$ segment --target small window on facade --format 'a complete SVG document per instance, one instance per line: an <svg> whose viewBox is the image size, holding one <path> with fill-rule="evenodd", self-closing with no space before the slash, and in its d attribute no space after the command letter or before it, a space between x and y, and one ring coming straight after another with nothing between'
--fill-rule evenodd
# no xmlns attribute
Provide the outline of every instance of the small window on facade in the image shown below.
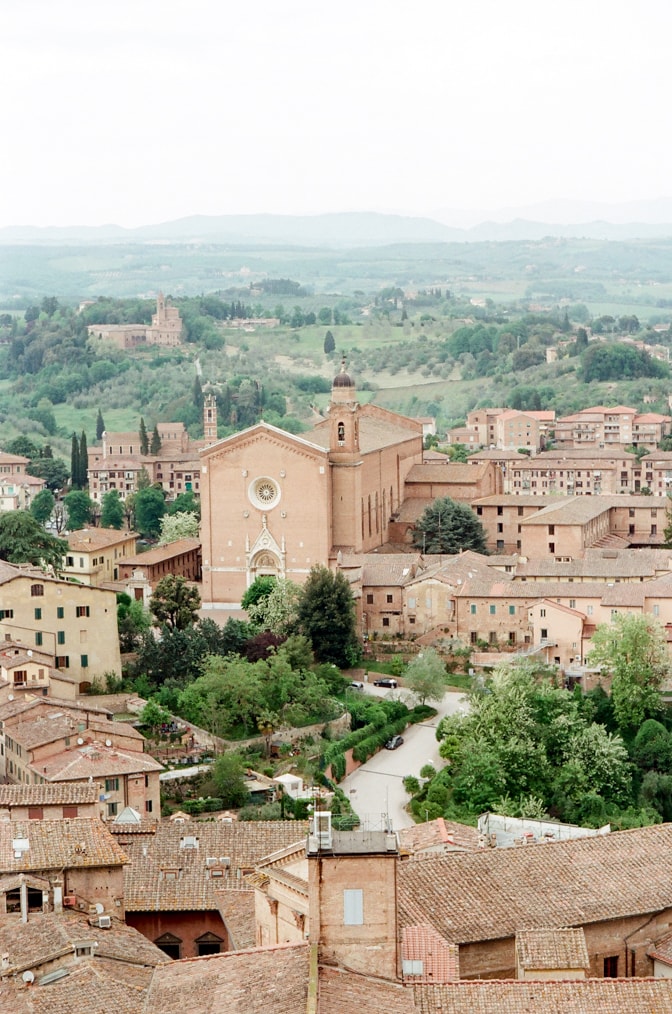
<svg viewBox="0 0 672 1014"><path fill-rule="evenodd" d="M31 596L33 597L44 596L44 584L31 584Z"/></svg>
<svg viewBox="0 0 672 1014"><path fill-rule="evenodd" d="M90 616L90 606L76 606L76 615L79 619L79 617L86 617Z"/></svg>
<svg viewBox="0 0 672 1014"><path fill-rule="evenodd" d="M509 615L515 615L516 609L515 605L509 605Z"/></svg>
<svg viewBox="0 0 672 1014"><path fill-rule="evenodd" d="M60 645L65 644L65 631L58 631L57 634L57 643Z"/></svg>
<svg viewBox="0 0 672 1014"><path fill-rule="evenodd" d="M60 619L64 618L64 607L59 606L58 608L57 606L57 618Z"/></svg>
<svg viewBox="0 0 672 1014"><path fill-rule="evenodd" d="M107 803L107 816L116 816L118 811L118 802Z"/></svg>
<svg viewBox="0 0 672 1014"><path fill-rule="evenodd" d="M477 611L477 607L475 603L470 604L470 611L471 615L475 615Z"/></svg>
<svg viewBox="0 0 672 1014"><path fill-rule="evenodd" d="M62 813L64 818L74 818L78 817L78 805L64 805Z"/></svg>
<svg viewBox="0 0 672 1014"><path fill-rule="evenodd" d="M386 597L386 601L389 605L390 604L393 602L393 595L391 594L387 594Z"/></svg>
<svg viewBox="0 0 672 1014"><path fill-rule="evenodd" d="M382 621L382 625L385 627L389 627L390 624L389 617L383 617Z"/></svg>
<svg viewBox="0 0 672 1014"><path fill-rule="evenodd" d="M39 607L34 609L34 616L35 620L41 620L42 616L42 609Z"/></svg>
<svg viewBox="0 0 672 1014"><path fill-rule="evenodd" d="M373 604L374 600L374 598L373 594L367 593L367 604Z"/></svg>
<svg viewBox="0 0 672 1014"><path fill-rule="evenodd" d="M492 604L489 607L489 611L490 615L495 615L496 613L496 605Z"/></svg>
<svg viewBox="0 0 672 1014"><path fill-rule="evenodd" d="M358 889L354 890L343 890L343 921L344 925L363 925L364 921L363 916L363 890Z"/></svg>
<svg viewBox="0 0 672 1014"><path fill-rule="evenodd" d="M82 654L80 658L80 662L81 668L88 668L88 655L84 654Z"/></svg>
<svg viewBox="0 0 672 1014"><path fill-rule="evenodd" d="M541 628L540 633L541 638L544 640L548 639L548 632L547 628Z"/></svg>

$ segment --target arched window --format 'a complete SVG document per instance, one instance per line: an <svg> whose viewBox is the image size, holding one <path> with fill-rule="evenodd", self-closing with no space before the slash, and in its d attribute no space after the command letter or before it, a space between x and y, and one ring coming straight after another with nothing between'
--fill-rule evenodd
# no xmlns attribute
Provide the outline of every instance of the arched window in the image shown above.
<svg viewBox="0 0 672 1014"><path fill-rule="evenodd" d="M342 421L338 423L337 429L338 437L338 443L341 447L345 442L345 426Z"/></svg>

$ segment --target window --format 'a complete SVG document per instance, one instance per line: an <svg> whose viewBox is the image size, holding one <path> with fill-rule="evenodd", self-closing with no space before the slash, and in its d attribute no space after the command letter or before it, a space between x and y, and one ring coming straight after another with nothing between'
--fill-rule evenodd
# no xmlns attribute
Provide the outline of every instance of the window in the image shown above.
<svg viewBox="0 0 672 1014"><path fill-rule="evenodd" d="M31 597L44 596L44 584L31 584Z"/></svg>
<svg viewBox="0 0 672 1014"><path fill-rule="evenodd" d="M116 816L118 811L118 802L107 803L107 816Z"/></svg>
<svg viewBox="0 0 672 1014"><path fill-rule="evenodd" d="M550 535L554 535L555 533L555 526L553 525L549 525L548 528L548 534Z"/></svg>
<svg viewBox="0 0 672 1014"><path fill-rule="evenodd" d="M0 611L0 620L13 618L13 609L5 609Z"/></svg>
<svg viewBox="0 0 672 1014"><path fill-rule="evenodd" d="M495 615L496 613L496 605L492 604L489 607L489 611L490 615Z"/></svg>
<svg viewBox="0 0 672 1014"><path fill-rule="evenodd" d="M489 642L491 645L497 643L497 634L495 631L491 631L490 633L489 631Z"/></svg>
<svg viewBox="0 0 672 1014"><path fill-rule="evenodd" d="M59 606L58 608L57 606L57 619L60 619L64 618L64 607Z"/></svg>
<svg viewBox="0 0 672 1014"><path fill-rule="evenodd" d="M198 956L203 956L221 953L223 940L213 933L209 932L196 939Z"/></svg>
<svg viewBox="0 0 672 1014"><path fill-rule="evenodd" d="M373 604L374 598L373 594L368 593L367 596L367 604Z"/></svg>
<svg viewBox="0 0 672 1014"><path fill-rule="evenodd" d="M618 978L618 955L615 956L609 956L604 958L603 965L603 973L605 978Z"/></svg>
<svg viewBox="0 0 672 1014"><path fill-rule="evenodd" d="M43 636L42 632L36 632L35 635L35 643L38 647L42 646L43 642Z"/></svg>
<svg viewBox="0 0 672 1014"><path fill-rule="evenodd" d="M81 668L88 668L88 655L84 654L83 653L80 657L80 662Z"/></svg>
<svg viewBox="0 0 672 1014"><path fill-rule="evenodd" d="M541 639L544 640L548 639L548 632L547 628L541 628L540 633Z"/></svg>
<svg viewBox="0 0 672 1014"><path fill-rule="evenodd" d="M343 890L343 925L363 925L363 890L358 889L354 890Z"/></svg>
<svg viewBox="0 0 672 1014"><path fill-rule="evenodd" d="M574 599L570 599L569 602L569 606L571 609L575 609L576 607L576 600Z"/></svg>
<svg viewBox="0 0 672 1014"><path fill-rule="evenodd" d="M503 516L503 508L502 506L498 506L497 509L497 515L499 516Z"/></svg>
<svg viewBox="0 0 672 1014"><path fill-rule="evenodd" d="M181 945L182 941L177 937L170 933L166 933L154 940L155 945L165 952L171 958L177 960L181 959Z"/></svg>
<svg viewBox="0 0 672 1014"><path fill-rule="evenodd" d="M74 567L74 557L72 556L66 556L66 566L70 567Z"/></svg>
<svg viewBox="0 0 672 1014"><path fill-rule="evenodd" d="M389 617L383 617L382 620L382 625L385 627L389 627L390 624Z"/></svg>
<svg viewBox="0 0 672 1014"><path fill-rule="evenodd" d="M517 512L518 516L523 516L524 512L524 508L519 506L517 509Z"/></svg>
<svg viewBox="0 0 672 1014"><path fill-rule="evenodd" d="M470 634L470 643L474 645L477 643L478 639L478 633L475 631L471 631Z"/></svg>
<svg viewBox="0 0 672 1014"><path fill-rule="evenodd" d="M516 609L515 605L509 605L508 609L509 611L509 615L515 615Z"/></svg>
<svg viewBox="0 0 672 1014"><path fill-rule="evenodd" d="M105 792L109 793L110 792L119 791L119 778L109 778L105 780Z"/></svg>
<svg viewBox="0 0 672 1014"><path fill-rule="evenodd" d="M63 805L63 813L62 811L63 818L74 818L78 817L78 805Z"/></svg>
<svg viewBox="0 0 672 1014"><path fill-rule="evenodd" d="M39 820L43 819L43 808L40 806L33 806L28 808L28 818L31 820Z"/></svg>
<svg viewBox="0 0 672 1014"><path fill-rule="evenodd" d="M546 610L545 608L541 608L540 611L540 617L544 618L546 615Z"/></svg>
<svg viewBox="0 0 672 1014"><path fill-rule="evenodd" d="M482 516L483 512L483 508L481 506L477 506L476 509L477 516Z"/></svg>
<svg viewBox="0 0 672 1014"><path fill-rule="evenodd" d="M69 656L56 656L56 668L65 669L69 668Z"/></svg>
<svg viewBox="0 0 672 1014"><path fill-rule="evenodd" d="M90 606L76 606L76 617L90 617Z"/></svg>
<svg viewBox="0 0 672 1014"><path fill-rule="evenodd" d="M477 606L473 602L470 606L470 611L471 615L475 615L477 611Z"/></svg>
<svg viewBox="0 0 672 1014"><path fill-rule="evenodd" d="M37 607L34 611L34 616L35 620L41 620L42 618L42 611L41 607Z"/></svg>
<svg viewBox="0 0 672 1014"><path fill-rule="evenodd" d="M61 645L65 644L65 632L63 631L58 631L57 634L57 642L60 646Z"/></svg>
<svg viewBox="0 0 672 1014"><path fill-rule="evenodd" d="M151 813L153 809L153 801L148 799L145 803L145 809L147 813Z"/></svg>
<svg viewBox="0 0 672 1014"><path fill-rule="evenodd" d="M498 539L496 543L496 549L498 553L503 552L504 550L504 540Z"/></svg>
<svg viewBox="0 0 672 1014"><path fill-rule="evenodd" d="M386 601L389 605L390 604L393 602L393 595L391 594L387 594L386 597Z"/></svg>
<svg viewBox="0 0 672 1014"><path fill-rule="evenodd" d="M497 526L497 533L503 533L503 523L498 523Z"/></svg>

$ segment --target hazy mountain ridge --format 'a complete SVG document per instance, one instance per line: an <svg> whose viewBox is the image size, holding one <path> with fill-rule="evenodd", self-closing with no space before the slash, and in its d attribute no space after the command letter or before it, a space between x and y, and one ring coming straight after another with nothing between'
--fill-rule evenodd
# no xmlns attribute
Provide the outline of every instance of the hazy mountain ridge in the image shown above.
<svg viewBox="0 0 672 1014"><path fill-rule="evenodd" d="M198 215L127 229L118 225L46 227L16 226L0 228L0 244L47 245L51 244L160 243L258 244L340 248L408 243L465 242L539 240L549 236L606 240L647 239L672 236L672 199L662 198L657 201L612 205L599 205L576 202L554 202L491 213L492 217L467 227L449 223L474 213L440 211L433 217L409 216L368 212L335 213L311 216L299 216L264 214L207 216ZM604 216L570 222L566 219L597 210L605 212ZM565 221L550 221L542 214L561 213ZM627 212L638 213L642 217L625 220ZM536 210L538 218L530 217ZM502 219L510 211L511 217Z"/></svg>

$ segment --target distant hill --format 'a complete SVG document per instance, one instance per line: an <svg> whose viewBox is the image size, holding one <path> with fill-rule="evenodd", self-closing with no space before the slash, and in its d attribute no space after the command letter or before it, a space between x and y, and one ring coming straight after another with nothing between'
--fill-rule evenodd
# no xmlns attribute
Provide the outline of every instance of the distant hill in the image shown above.
<svg viewBox="0 0 672 1014"><path fill-rule="evenodd" d="M500 211L494 218L466 227L458 227L438 218L464 217L465 213L446 210L438 213L436 218L373 213L346 213L309 216L254 215L193 216L172 221L128 229L110 224L97 227L7 227L0 229L0 245L97 245L127 243L153 244L172 243L306 247L343 248L387 246L392 244L517 241L535 241L549 236L606 240L653 239L672 236L672 199L645 205L617 206L642 211L642 220L616 221L607 218L573 222L552 222L520 216L502 220ZM557 202L551 206L534 206L560 212ZM654 220L655 209L668 217ZM580 215L580 207L572 205L574 216ZM570 209L564 206L563 217L570 215ZM585 211L597 207L583 205Z"/></svg>

